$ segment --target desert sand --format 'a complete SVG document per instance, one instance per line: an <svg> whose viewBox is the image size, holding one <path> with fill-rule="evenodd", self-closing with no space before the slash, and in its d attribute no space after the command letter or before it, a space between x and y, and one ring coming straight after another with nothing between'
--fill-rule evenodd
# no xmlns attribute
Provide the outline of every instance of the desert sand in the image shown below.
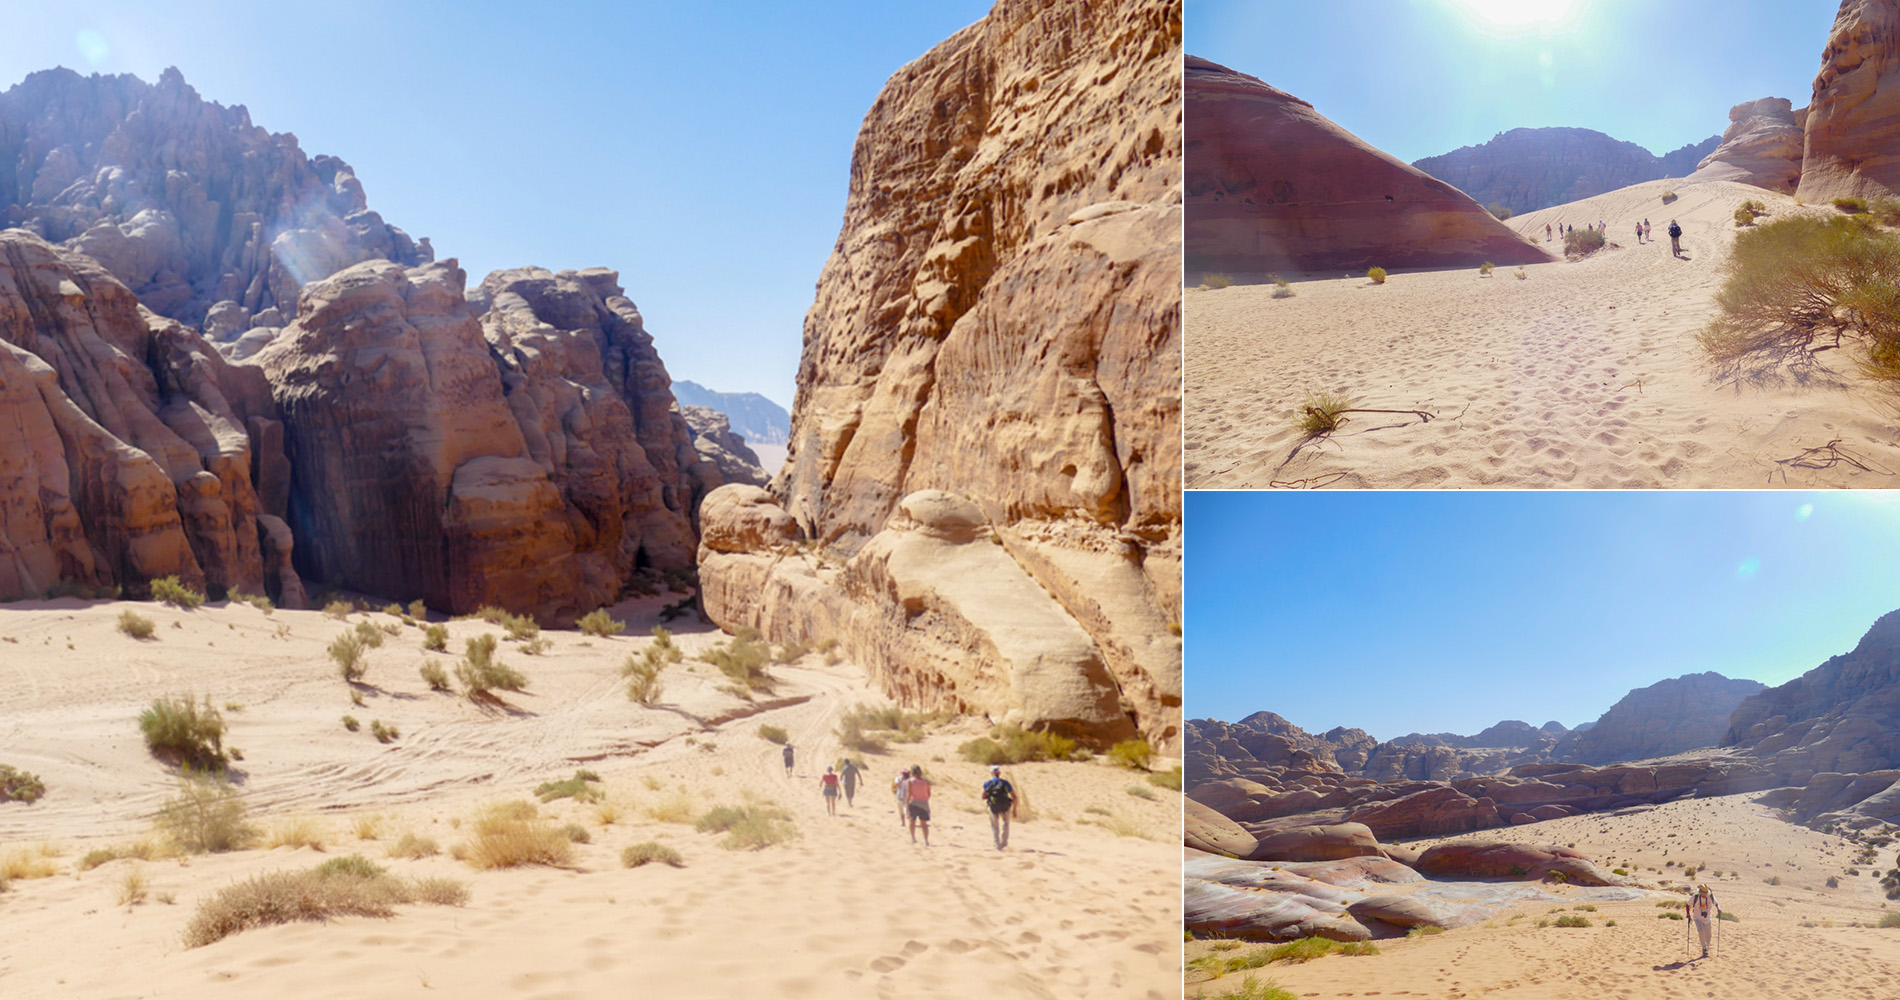
<svg viewBox="0 0 1900 1000"><path fill-rule="evenodd" d="M1179 795L1104 761L1007 767L1034 814L997 853L977 798L983 769L956 756L957 745L985 731L980 720L956 720L868 762L868 785L836 819L825 816L817 777L841 752L832 734L841 712L858 703L882 704L858 665L811 656L774 670L780 684L755 705L718 690L724 676L689 657L725 637L685 618L672 625L689 661L667 669L661 707L644 710L625 698L617 664L650 642L661 599L618 605L627 633L610 640L548 630L549 651L530 657L504 642L502 658L530 676L530 687L487 709L423 684L420 629L405 628L371 656L360 708L323 650L346 625L320 614L211 604L199 609L65 599L0 607L0 761L39 774L49 791L37 804L0 803L0 860L45 861L53 875L14 879L0 897L0 994L9 997L411 997L422 995L556 998L628 995L839 997L1177 997L1180 987ZM118 860L80 871L86 852L153 836L150 818L176 781L145 749L134 718L154 697L191 692L224 706L244 797L262 831L303 820L319 831L325 849L279 847L167 860ZM445 875L467 883L467 906L401 906L396 916L264 927L188 950L180 934L201 899L256 872L301 868L354 852L405 876ZM560 798L542 812L590 831L570 867L477 871L447 856L467 816L583 767L599 773L611 810ZM752 801L777 802L793 815L797 838L756 852L726 850L687 823L657 821L649 811ZM938 779L934 847L914 846L898 826L888 785L900 764L918 763ZM678 850L685 866L621 867L622 848L654 839ZM386 846L406 831L437 839L445 853L415 861L385 857ZM800 753L795 777L786 779L778 747L757 735L761 723L785 728ZM156 620L157 639L141 642L116 632L114 620L128 606ZM120 889L134 870L149 882L145 903L120 905ZM492 626L473 620L449 623L451 651ZM396 725L402 737L383 746L366 732L372 719ZM357 716L366 731L346 732L342 715ZM378 612L351 620L396 621Z"/></svg>
<svg viewBox="0 0 1900 1000"><path fill-rule="evenodd" d="M1262 276L1234 276L1243 283L1222 289L1190 288L1185 291L1185 475L1188 488L1340 487L1655 488L1822 487L1883 488L1900 483L1900 396L1856 377L1851 351L1825 351L1812 371L1717 371L1693 338L1710 318L1734 235L1733 209L1750 198L1767 204L1770 219L1792 212L1830 212L1749 185L1658 180L1509 219L1507 225L1542 242L1545 224L1606 221L1610 246L1580 261L1525 265L1521 281L1504 265L1485 278L1475 268L1395 273L1376 286L1362 274L1289 276L1295 296L1276 300ZM1299 405L1313 393L1346 393L1362 408L1426 411L1433 419L1398 413L1356 413L1331 436L1311 441L1294 425ZM1672 258L1665 230L1672 217L1682 223L1685 260ZM1637 244L1634 225L1647 217L1656 242ZM1672 189L1680 198L1666 207L1660 197Z"/></svg>
<svg viewBox="0 0 1900 1000"><path fill-rule="evenodd" d="M1879 848L1877 866L1854 866L1860 846L1785 822L1752 801L1752 794L1679 801L1618 815L1590 814L1453 837L1412 841L1404 845L1421 850L1438 843L1473 840L1571 844L1606 866L1623 866L1649 887L1639 891L1533 883L1545 898L1508 905L1485 921L1432 936L1378 941L1380 954L1273 965L1212 980L1200 969L1189 969L1187 995L1215 997L1235 990L1250 973L1303 997L1566 998L1642 997L1888 998L1900 980L1900 930L1869 927L1900 905L1887 901L1877 879L1894 865L1895 846ZM1685 922L1663 916L1679 909L1685 895L1674 887L1706 882L1736 922L1720 921L1714 956L1691 959ZM1589 919L1591 927L1537 927L1538 920L1554 920L1558 913ZM1189 942L1188 957L1242 952L1213 950L1232 942ZM1700 868L1694 879L1685 879L1681 864ZM1829 875L1838 878L1839 888L1826 887Z"/></svg>

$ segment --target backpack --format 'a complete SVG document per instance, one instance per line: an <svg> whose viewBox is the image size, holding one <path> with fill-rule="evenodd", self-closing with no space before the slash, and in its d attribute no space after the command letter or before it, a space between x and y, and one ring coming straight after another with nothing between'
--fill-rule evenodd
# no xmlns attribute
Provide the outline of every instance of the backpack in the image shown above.
<svg viewBox="0 0 1900 1000"><path fill-rule="evenodd" d="M983 798L991 811L1000 813L1010 808L1014 802L1013 790L1006 780L999 778L993 778L986 781L982 790Z"/></svg>
<svg viewBox="0 0 1900 1000"><path fill-rule="evenodd" d="M1680 226L1672 223L1669 228L1669 235L1673 238L1679 238L1682 232Z"/></svg>

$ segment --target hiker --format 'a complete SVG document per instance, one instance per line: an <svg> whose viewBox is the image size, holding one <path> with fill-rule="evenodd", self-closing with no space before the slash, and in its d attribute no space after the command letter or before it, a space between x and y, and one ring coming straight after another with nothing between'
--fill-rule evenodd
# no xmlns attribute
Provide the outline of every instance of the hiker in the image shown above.
<svg viewBox="0 0 1900 1000"><path fill-rule="evenodd" d="M907 788L910 777L908 770L900 770L897 778L893 781L892 788L897 804L897 813L901 828L907 825L907 811L908 801Z"/></svg>
<svg viewBox="0 0 1900 1000"><path fill-rule="evenodd" d="M788 778L792 777L793 773L795 755L793 746L788 742L784 747L782 756L786 775Z"/></svg>
<svg viewBox="0 0 1900 1000"><path fill-rule="evenodd" d="M1546 226L1546 238L1548 243L1552 238L1552 225L1547 223Z"/></svg>
<svg viewBox="0 0 1900 1000"><path fill-rule="evenodd" d="M847 806L852 806L855 792L860 776L860 770L850 759L846 758L840 772L840 777Z"/></svg>
<svg viewBox="0 0 1900 1000"><path fill-rule="evenodd" d="M1677 222L1672 219L1670 223L1667 231L1671 239L1672 251L1672 256L1680 256L1681 250L1679 242L1682 232L1681 228Z"/></svg>
<svg viewBox="0 0 1900 1000"><path fill-rule="evenodd" d="M1641 243L1643 239L1643 227L1640 223L1635 226L1636 237L1639 243Z"/></svg>
<svg viewBox="0 0 1900 1000"><path fill-rule="evenodd" d="M1012 784L1000 776L1000 765L991 765L989 779L984 782L981 788L981 795L988 809L996 848L1001 851L1007 847L1011 819L1016 816L1016 796Z"/></svg>
<svg viewBox="0 0 1900 1000"><path fill-rule="evenodd" d="M825 774L820 777L821 791L825 801L828 815L836 817L836 806L840 788L840 781L832 766L827 766Z"/></svg>
<svg viewBox="0 0 1900 1000"><path fill-rule="evenodd" d="M905 786L905 794L911 839L915 844L919 822L922 826L925 846L930 846L929 835L931 782L923 777L921 765L912 767L909 779Z"/></svg>
<svg viewBox="0 0 1900 1000"><path fill-rule="evenodd" d="M1705 958L1709 957L1709 949L1713 925L1720 919L1721 909L1707 885L1700 884L1697 891L1685 905L1685 913L1699 934L1702 950L1701 957Z"/></svg>

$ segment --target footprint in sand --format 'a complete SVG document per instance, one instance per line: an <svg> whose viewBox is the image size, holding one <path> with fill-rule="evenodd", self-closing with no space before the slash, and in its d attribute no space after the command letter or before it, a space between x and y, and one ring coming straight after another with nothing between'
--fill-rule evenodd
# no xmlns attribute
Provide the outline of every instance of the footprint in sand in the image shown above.
<svg viewBox="0 0 1900 1000"><path fill-rule="evenodd" d="M895 956L882 956L869 963L872 969L880 973L889 973L906 965L905 959Z"/></svg>

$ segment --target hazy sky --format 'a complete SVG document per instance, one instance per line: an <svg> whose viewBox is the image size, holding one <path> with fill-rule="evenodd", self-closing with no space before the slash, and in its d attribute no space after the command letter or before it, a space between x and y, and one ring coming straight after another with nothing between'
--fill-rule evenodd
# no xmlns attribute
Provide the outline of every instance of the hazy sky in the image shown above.
<svg viewBox="0 0 1900 1000"><path fill-rule="evenodd" d="M618 269L672 375L724 391L756 391L790 407L804 315L841 223L853 142L864 115L892 72L987 13L990 0L936 0L920 4L841 0L819 3L429 3L335 0L319 4L76 2L8 5L0 34L0 90L33 71L61 65L83 72L132 73L151 83L171 64L208 100L248 106L254 123L296 135L306 152L335 154L353 165L373 208L414 236L430 236L439 258L458 257L474 285L495 268L532 264L558 269L602 265Z"/></svg>
<svg viewBox="0 0 1900 1000"><path fill-rule="evenodd" d="M1188 0L1185 17L1186 51L1252 75L1313 104L1316 110L1368 143L1407 162L1490 140L1497 133L1520 127L1570 126L1594 129L1662 154L1722 132L1733 105L1767 96L1788 97L1796 108L1807 106L1839 0L1231 0Z"/></svg>
<svg viewBox="0 0 1900 1000"><path fill-rule="evenodd" d="M1778 685L1853 647L1877 617L1900 608L1900 493L1881 492L1234 492L1197 491L1186 497L1186 717L1233 721L1264 708L1316 734L1336 726L1361 727L1382 741L1413 732L1474 733L1505 718L1572 725L1594 720L1628 691L1666 678L1708 670Z"/></svg>

